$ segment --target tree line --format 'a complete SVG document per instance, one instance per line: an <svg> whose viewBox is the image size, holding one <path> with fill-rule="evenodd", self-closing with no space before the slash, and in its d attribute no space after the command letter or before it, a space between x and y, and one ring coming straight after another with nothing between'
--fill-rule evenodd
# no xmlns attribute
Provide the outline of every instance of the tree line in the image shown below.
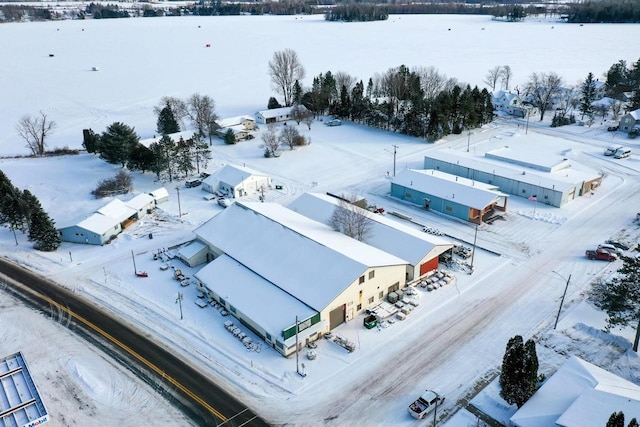
<svg viewBox="0 0 640 427"><path fill-rule="evenodd" d="M342 4L328 10L324 15L325 20L330 21L357 22L388 20L389 10L387 6L368 3L348 3L346 4Z"/></svg>
<svg viewBox="0 0 640 427"><path fill-rule="evenodd" d="M12 184L10 180L2 170L0 170L0 224L4 225L12 230L17 244L16 229L24 234L28 232L28 240L33 243L34 248L41 251L54 251L60 246L61 242L59 235L54 222L44 210L36 196L32 194L29 190L21 190Z"/></svg>
<svg viewBox="0 0 640 427"><path fill-rule="evenodd" d="M568 22L573 23L640 23L640 9L637 2L625 0L603 0L601 1L571 2L567 4L567 10Z"/></svg>

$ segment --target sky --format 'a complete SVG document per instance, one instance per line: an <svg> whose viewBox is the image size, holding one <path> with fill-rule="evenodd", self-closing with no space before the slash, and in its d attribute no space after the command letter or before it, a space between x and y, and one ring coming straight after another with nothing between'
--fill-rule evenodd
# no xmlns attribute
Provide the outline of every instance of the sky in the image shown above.
<svg viewBox="0 0 640 427"><path fill-rule="evenodd" d="M474 418L459 406L497 375L507 339L516 334L537 339L542 371L551 373L572 353L638 383L638 356L629 350L634 331L625 329L602 335L603 315L584 301L591 281L610 278L620 264L586 260L583 252L611 237L637 243L640 230L628 200L640 192L638 156L618 161L601 155L609 143L622 140L636 151L639 147L620 133L606 132L607 123L551 129L532 120L526 133L521 122L500 118L470 135L452 136L435 144L350 123L329 128L316 121L310 130L298 128L312 143L269 160L263 157L260 138L229 146L216 139L209 173L231 162L269 174L282 189L266 192L266 201L286 205L305 192L354 192L375 204L441 230L468 246L474 239L475 227L390 199L390 172L394 167L393 145L397 146L396 169L420 168L425 153L444 148L465 151L468 145L475 156L505 145L534 153L566 156L575 166L606 174L602 185L592 196L581 198L560 209L510 196L506 220L479 227L473 275L456 270L456 283L433 292L419 291L420 304L406 320L381 329L365 330L359 317L335 331L357 345L351 354L329 341L319 343L315 361L302 356L306 378L296 375L296 363L263 346L249 351L222 327L226 319L211 307L198 308L195 287L180 287L152 256L153 252L192 240L194 229L223 209L205 198L201 188L184 188L184 181L156 182L154 175L133 172L134 192L146 192L165 185L171 197L154 217L144 219L103 248L65 243L54 253L35 252L24 236L0 231L1 253L97 302L181 352L270 422L297 425L415 425L405 409L426 388L436 388L448 397L440 412L450 427L474 425ZM287 47L297 50L310 76L329 70L344 70L362 79L400 64L434 66L452 77L480 85L487 69L499 64L509 64L521 85L529 72L554 70L572 83L592 71L598 75L619 59L634 61L636 53L624 43L610 44L610 40L632 37L638 26L594 25L581 27L534 20L517 24L490 21L489 17L429 16L392 16L387 22L360 24L327 23L317 16L291 17L172 18L8 24L0 26L0 38L13 42L0 45L0 74L16 84L7 85L0 125L0 167L15 185L36 195L57 225L90 213L108 202L93 199L90 193L99 180L113 176L120 169L88 154L48 159L8 158L28 154L13 128L21 114L43 111L59 124L50 145L81 148L81 130L89 125L98 133L115 120L134 126L143 138L153 136L156 121L151 109L163 95L186 97L196 91L214 97L220 117L255 113L272 95L265 67L273 51ZM6 355L22 349L52 416L51 426L129 424L146 422L150 414L173 425L191 425L148 386L65 329L66 318L47 319L3 294L0 313L0 353ZM477 398L497 417L507 417L512 409L497 401L489 388ZM551 330L568 275L572 276L557 330ZM136 278L130 252L135 253L137 267L150 273L148 278ZM184 319L180 321L177 293L183 292Z"/></svg>

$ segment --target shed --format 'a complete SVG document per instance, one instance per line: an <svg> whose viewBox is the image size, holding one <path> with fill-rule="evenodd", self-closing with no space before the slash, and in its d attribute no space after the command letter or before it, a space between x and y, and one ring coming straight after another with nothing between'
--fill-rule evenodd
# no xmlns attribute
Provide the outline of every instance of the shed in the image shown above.
<svg viewBox="0 0 640 427"><path fill-rule="evenodd" d="M161 187L149 193L149 195L153 197L156 206L157 205L164 202L165 202L169 200L169 193L167 189L163 187Z"/></svg>
<svg viewBox="0 0 640 427"><path fill-rule="evenodd" d="M202 190L212 193L220 192L228 195L231 197L237 198L271 189L271 178L249 168L231 165L226 165L207 178L203 182Z"/></svg>
<svg viewBox="0 0 640 427"><path fill-rule="evenodd" d="M115 199L108 203L108 204L97 210L97 212L106 216L114 218L118 220L122 227L122 228L126 228L134 222L137 214L136 210L130 207L119 199Z"/></svg>
<svg viewBox="0 0 640 427"><path fill-rule="evenodd" d="M179 248L177 254L178 259L190 267L194 267L205 263L210 260L208 246L205 244L197 240L195 240Z"/></svg>

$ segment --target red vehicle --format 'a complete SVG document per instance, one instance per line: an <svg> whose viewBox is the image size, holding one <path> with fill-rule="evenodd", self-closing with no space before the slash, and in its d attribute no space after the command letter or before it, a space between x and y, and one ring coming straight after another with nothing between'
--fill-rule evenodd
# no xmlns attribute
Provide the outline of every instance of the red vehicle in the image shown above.
<svg viewBox="0 0 640 427"><path fill-rule="evenodd" d="M586 251L586 255L589 259L596 260L603 260L611 262L617 260L617 255L601 249L596 249L598 250L588 250Z"/></svg>

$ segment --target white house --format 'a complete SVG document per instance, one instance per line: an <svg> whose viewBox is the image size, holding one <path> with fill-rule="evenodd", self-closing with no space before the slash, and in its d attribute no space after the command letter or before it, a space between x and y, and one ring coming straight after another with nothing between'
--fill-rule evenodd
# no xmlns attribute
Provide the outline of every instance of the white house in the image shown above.
<svg viewBox="0 0 640 427"><path fill-rule="evenodd" d="M126 202L126 205L131 208L136 210L135 218L139 219L143 217L155 207L154 199L151 195L147 194L139 194L130 200Z"/></svg>
<svg viewBox="0 0 640 427"><path fill-rule="evenodd" d="M237 116L218 120L216 123L221 128L225 128L237 126L242 126L245 130L250 131L255 130L255 119L248 115L243 115L241 116Z"/></svg>
<svg viewBox="0 0 640 427"><path fill-rule="evenodd" d="M622 411L627 421L634 417L640 420L640 386L576 357L570 357L561 368L543 384L540 388L510 419L513 424L518 427L604 427L612 413Z"/></svg>
<svg viewBox="0 0 640 427"><path fill-rule="evenodd" d="M161 187L157 189L150 192L149 195L152 196L156 205L165 202L169 200L169 193L167 189L163 187Z"/></svg>
<svg viewBox="0 0 640 427"><path fill-rule="evenodd" d="M172 134L168 134L169 138L176 143L182 139L185 141L192 139L194 135L194 131L182 131ZM139 143L149 149L152 143L158 143L161 139L163 135L155 135L151 138L141 139Z"/></svg>
<svg viewBox="0 0 640 427"><path fill-rule="evenodd" d="M249 168L231 165L226 165L205 179L202 184L202 189L211 193L224 193L230 197L237 198L269 190L271 187L271 178Z"/></svg>
<svg viewBox="0 0 640 427"><path fill-rule="evenodd" d="M67 242L100 245L107 243L118 235L123 230L118 219L98 213L95 213L90 216L75 224L64 227L58 228L58 232L61 240Z"/></svg>
<svg viewBox="0 0 640 427"><path fill-rule="evenodd" d="M302 105L295 105L295 106L264 110L259 111L255 114L256 116L256 122L260 124L266 124L280 122L294 119L292 112L294 108L298 108L305 112L308 110Z"/></svg>
<svg viewBox="0 0 640 427"><path fill-rule="evenodd" d="M527 111L527 107L523 105L523 101L517 93L505 91L498 91L492 95L492 101L494 108L494 110L519 117L525 117Z"/></svg>

